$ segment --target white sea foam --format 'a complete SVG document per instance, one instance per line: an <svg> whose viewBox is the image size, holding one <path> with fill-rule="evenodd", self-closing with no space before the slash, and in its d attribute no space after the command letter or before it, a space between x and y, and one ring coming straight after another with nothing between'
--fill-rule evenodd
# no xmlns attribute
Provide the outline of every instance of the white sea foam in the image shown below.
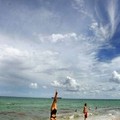
<svg viewBox="0 0 120 120"><path fill-rule="evenodd" d="M70 116L69 115L69 119L74 119L74 114Z"/></svg>
<svg viewBox="0 0 120 120"><path fill-rule="evenodd" d="M104 110L103 108L103 111L102 109L99 111L97 111L97 115L94 110L93 114L91 111L89 112L87 120L120 120L120 110L118 109L112 109L108 110L106 109ZM69 114L68 113L59 115L58 119L61 120L83 120L84 119L84 115L81 113L78 112L80 111ZM102 110L102 111L101 113L101 110Z"/></svg>

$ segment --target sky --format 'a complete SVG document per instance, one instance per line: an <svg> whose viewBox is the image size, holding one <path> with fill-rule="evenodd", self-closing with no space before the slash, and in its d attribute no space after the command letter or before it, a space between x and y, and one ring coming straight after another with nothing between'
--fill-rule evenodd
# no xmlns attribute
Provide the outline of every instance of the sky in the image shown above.
<svg viewBox="0 0 120 120"><path fill-rule="evenodd" d="M55 90L57 90L60 97L67 98L74 98L109 99L120 99L120 13L120 0L0 0L0 96L7 96L30 97L46 97L48 98L54 95Z"/></svg>

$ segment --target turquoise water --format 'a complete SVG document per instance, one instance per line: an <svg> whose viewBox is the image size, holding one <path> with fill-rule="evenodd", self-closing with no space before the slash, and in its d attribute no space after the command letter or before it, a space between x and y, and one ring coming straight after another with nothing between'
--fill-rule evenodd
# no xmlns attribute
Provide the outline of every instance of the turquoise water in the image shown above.
<svg viewBox="0 0 120 120"><path fill-rule="evenodd" d="M39 120L43 120L49 117L49 112L51 101L50 99L46 99L30 98L24 98L8 97L1 97L0 100L0 116L2 116L2 120L16 120L16 118L22 120L20 119L30 120L30 118L32 119Z"/></svg>
<svg viewBox="0 0 120 120"><path fill-rule="evenodd" d="M50 108L52 101L52 99L44 98L26 98L8 97L0 97L0 120L48 120L49 118L50 112ZM103 114L107 111L114 110L118 110L116 111L120 112L120 100L93 100L87 99L89 100L79 99L59 99L58 102L58 109L57 116L61 117L66 116L71 114L76 113L76 115L82 114L82 112L83 106L85 102L88 104L89 111L92 113L97 114L95 115ZM97 107L97 112L95 112L95 107Z"/></svg>

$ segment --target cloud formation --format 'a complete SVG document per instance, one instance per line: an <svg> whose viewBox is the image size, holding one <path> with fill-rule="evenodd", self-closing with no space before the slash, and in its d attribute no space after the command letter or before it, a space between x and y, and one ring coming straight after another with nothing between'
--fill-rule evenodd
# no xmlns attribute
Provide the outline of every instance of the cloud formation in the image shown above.
<svg viewBox="0 0 120 120"><path fill-rule="evenodd" d="M119 84L120 82L120 75L117 71L113 71L112 76L113 77L109 80L111 81Z"/></svg>
<svg viewBox="0 0 120 120"><path fill-rule="evenodd" d="M111 74L114 70L116 71L120 71L120 56L111 57L111 52L105 55L105 51L101 52L102 49L108 50L108 48L117 49L111 44L114 40L111 38L117 33L116 37L120 35L118 30L120 21L119 10L119 1L109 0L104 1L98 0L94 1L82 0L65 1L60 3L56 2L52 3L48 1L43 3L42 1L34 2L32 5L32 1L28 4L23 0L23 2L19 1L11 2L11 7L9 6L7 1L1 2L0 7L0 44L0 90L7 93L6 88L9 88L11 94L16 94L19 89L24 88L28 92L29 90L32 94L32 89L29 88L35 88L46 91L47 98L48 92L48 87L51 93L52 89L57 87L61 90L63 90L68 93L72 93L75 97L75 92L81 97L96 97L96 95L103 98L106 96L113 97L111 93L118 93L120 89L115 87L119 84L119 73L114 72L111 80L113 82L109 82ZM104 56L104 60L99 59L102 56ZM119 53L117 50L114 54ZM66 1L66 5L62 4ZM117 38L119 43L119 36L118 38ZM17 90L14 86L17 86ZM65 77L70 76L72 77Z"/></svg>
<svg viewBox="0 0 120 120"><path fill-rule="evenodd" d="M77 38L77 37L76 33L71 33L61 34L57 33L59 34L44 35L40 34L38 36L40 41L43 42L50 42L54 43L61 42L66 42L67 40L67 42L71 41L75 41Z"/></svg>
<svg viewBox="0 0 120 120"><path fill-rule="evenodd" d="M29 87L35 89L39 88L38 87L38 84L36 83L30 83Z"/></svg>
<svg viewBox="0 0 120 120"><path fill-rule="evenodd" d="M79 91L79 85L76 80L68 76L67 77L64 81L60 82L61 81L53 81L52 85L55 87L58 87L63 88L67 91L70 91L75 92Z"/></svg>

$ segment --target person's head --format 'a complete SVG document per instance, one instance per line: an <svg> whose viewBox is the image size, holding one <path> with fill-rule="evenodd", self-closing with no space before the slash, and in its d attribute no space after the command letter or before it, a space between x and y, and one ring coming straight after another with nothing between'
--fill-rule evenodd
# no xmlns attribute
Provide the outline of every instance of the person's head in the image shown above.
<svg viewBox="0 0 120 120"><path fill-rule="evenodd" d="M85 103L84 106L87 106L87 103Z"/></svg>

